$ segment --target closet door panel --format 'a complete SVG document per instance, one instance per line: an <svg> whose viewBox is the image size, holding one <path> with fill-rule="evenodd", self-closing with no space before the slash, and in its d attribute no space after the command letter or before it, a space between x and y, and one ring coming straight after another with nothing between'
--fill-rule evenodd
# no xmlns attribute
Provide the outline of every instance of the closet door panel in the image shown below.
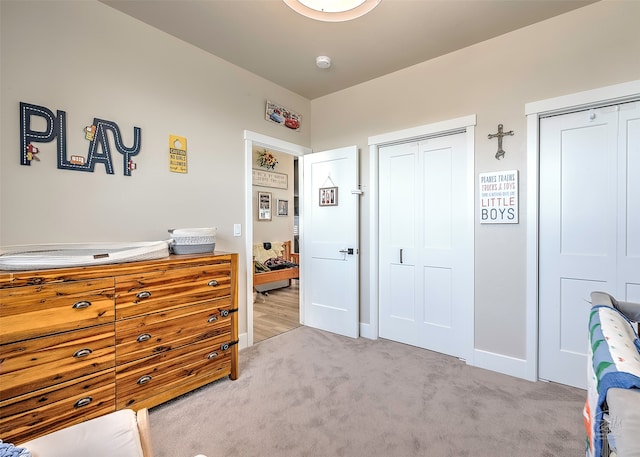
<svg viewBox="0 0 640 457"><path fill-rule="evenodd" d="M431 150L427 150L423 153L422 162L422 173L424 185L424 208L422 214L424 214L424 248L429 249L450 249L452 244L452 235L453 231L452 222L453 202L452 175L452 153L451 148L439 148Z"/></svg>
<svg viewBox="0 0 640 457"><path fill-rule="evenodd" d="M620 187L619 194L626 195L626 199L620 208L619 221L620 230L618 235L619 283L618 287L620 296L629 301L640 302L640 102L622 105L620 109L619 146L619 162L627 165L625 170L621 170L618 182Z"/></svg>
<svg viewBox="0 0 640 457"><path fill-rule="evenodd" d="M417 285L416 263L419 257L416 226L419 213L416 209L420 196L419 184L416 180L418 169L417 142L381 148L379 156L380 165L379 169L380 193L379 205L380 217L380 272L380 313L379 332L381 337L416 345L418 340L416 321L419 317L419 299L416 295Z"/></svg>

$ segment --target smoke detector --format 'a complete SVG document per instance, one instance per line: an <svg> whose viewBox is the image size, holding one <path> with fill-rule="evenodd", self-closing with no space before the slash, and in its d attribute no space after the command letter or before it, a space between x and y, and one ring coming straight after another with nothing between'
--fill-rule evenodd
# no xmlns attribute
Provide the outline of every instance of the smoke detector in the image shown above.
<svg viewBox="0 0 640 457"><path fill-rule="evenodd" d="M331 58L327 56L318 56L316 59L316 64L318 68L325 69L329 68L331 65Z"/></svg>

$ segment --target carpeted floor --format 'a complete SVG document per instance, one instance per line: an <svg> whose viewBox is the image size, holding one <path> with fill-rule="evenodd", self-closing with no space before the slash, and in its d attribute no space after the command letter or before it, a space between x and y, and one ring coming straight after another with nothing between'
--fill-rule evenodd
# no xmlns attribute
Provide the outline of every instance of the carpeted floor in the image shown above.
<svg viewBox="0 0 640 457"><path fill-rule="evenodd" d="M340 456L367 457L455 456L556 457L584 455L585 441L581 411L586 393L580 389L544 382L530 382L469 366L455 358L386 340L350 339L304 326L240 351L240 375L236 381L221 380L150 410L152 438L156 457L190 457L200 453L210 457Z"/></svg>

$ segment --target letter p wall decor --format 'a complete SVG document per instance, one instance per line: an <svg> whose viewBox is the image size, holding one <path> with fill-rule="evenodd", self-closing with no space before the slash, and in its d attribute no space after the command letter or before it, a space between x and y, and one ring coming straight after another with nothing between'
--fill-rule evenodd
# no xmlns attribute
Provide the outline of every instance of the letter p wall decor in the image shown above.
<svg viewBox="0 0 640 457"><path fill-rule="evenodd" d="M46 143L56 140L57 144L57 168L78 171L93 172L97 163L104 163L106 174L114 174L113 162L108 132L111 132L115 145L116 150L123 156L123 174L131 177L131 170L135 168L132 158L139 154L141 147L141 131L140 127L134 127L134 138L132 147L125 146L118 126L115 122L94 118L92 125L85 128L85 138L90 141L86 158L81 155L73 155L69 159L66 148L66 112L57 110L55 114L46 107L20 102L20 164L30 166L33 160L39 161L43 158L37 156L39 150L32 143ZM31 122L33 117L39 117L45 120L45 127L43 131L33 130Z"/></svg>

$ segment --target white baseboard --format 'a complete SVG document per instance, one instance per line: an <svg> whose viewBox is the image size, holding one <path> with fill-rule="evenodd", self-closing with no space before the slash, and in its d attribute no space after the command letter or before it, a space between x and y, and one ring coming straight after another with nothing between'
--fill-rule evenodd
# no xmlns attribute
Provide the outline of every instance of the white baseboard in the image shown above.
<svg viewBox="0 0 640 457"><path fill-rule="evenodd" d="M520 378L531 381L536 381L536 379L531 377L531 370L529 369L527 360L512 357L476 349L474 351L474 356L473 365L477 367Z"/></svg>
<svg viewBox="0 0 640 457"><path fill-rule="evenodd" d="M360 336L364 338L375 340L379 337L378 336L371 325L366 323L360 323L359 326Z"/></svg>
<svg viewBox="0 0 640 457"><path fill-rule="evenodd" d="M239 349L243 349L248 347L248 338L247 333L241 333L243 334L239 334Z"/></svg>

